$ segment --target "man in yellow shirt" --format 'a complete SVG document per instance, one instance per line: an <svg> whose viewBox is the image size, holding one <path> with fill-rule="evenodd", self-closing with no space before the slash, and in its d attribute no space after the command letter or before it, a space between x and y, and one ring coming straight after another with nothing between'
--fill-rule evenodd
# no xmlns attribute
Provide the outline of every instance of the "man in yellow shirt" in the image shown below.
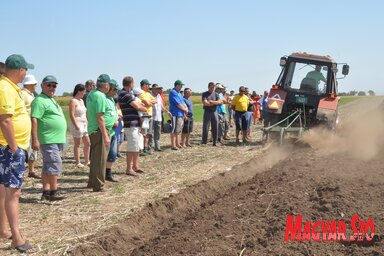
<svg viewBox="0 0 384 256"><path fill-rule="evenodd" d="M27 70L35 68L32 64L28 64L23 56L14 54L7 58L5 64L5 73L0 79L0 177L0 233L3 238L12 238L11 247L16 249L21 252L26 253L32 252L32 248L30 244L24 240L19 231L19 200L25 169L25 162L30 141L31 129L31 121L23 100L20 95L21 89L16 85L22 82L26 75ZM11 235L6 229L6 224L7 220L11 229Z"/></svg>
<svg viewBox="0 0 384 256"><path fill-rule="evenodd" d="M148 117L143 117L145 118L149 118L149 127L148 129L144 129L144 148L143 153L146 154L151 154L152 148L154 147L153 144L153 125L152 112L153 104L157 104L157 100L154 97L149 91L149 86L151 85L147 79L143 79L140 83L142 91L143 91L141 95L140 94L140 99L147 109Z"/></svg>
<svg viewBox="0 0 384 256"><path fill-rule="evenodd" d="M0 76L4 74L5 70L5 64L2 62L0 62Z"/></svg>
<svg viewBox="0 0 384 256"><path fill-rule="evenodd" d="M247 142L248 141L246 137L247 133L246 132L248 124L247 119L247 110L249 103L249 97L245 94L246 90L244 86L240 86L239 90L239 94L235 96L234 97L231 103L232 109L235 110L235 114L236 136L236 140L237 144L239 142L239 138L240 130L242 131L243 142Z"/></svg>
<svg viewBox="0 0 384 256"><path fill-rule="evenodd" d="M37 81L33 74L28 74L23 81L23 87L21 90L21 95L24 101L26 109L29 115L31 114L31 104L35 97ZM40 177L35 171L35 161L37 157L38 152L32 149L31 144L28 149L28 177L34 178L37 179L41 179L41 175Z"/></svg>

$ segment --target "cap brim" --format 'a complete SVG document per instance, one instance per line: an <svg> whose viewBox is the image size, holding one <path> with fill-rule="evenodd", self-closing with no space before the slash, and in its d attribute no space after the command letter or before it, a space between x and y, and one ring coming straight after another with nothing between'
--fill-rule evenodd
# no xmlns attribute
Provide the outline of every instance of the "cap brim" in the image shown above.
<svg viewBox="0 0 384 256"><path fill-rule="evenodd" d="M35 66L32 64L28 63L27 66L28 69L34 69Z"/></svg>

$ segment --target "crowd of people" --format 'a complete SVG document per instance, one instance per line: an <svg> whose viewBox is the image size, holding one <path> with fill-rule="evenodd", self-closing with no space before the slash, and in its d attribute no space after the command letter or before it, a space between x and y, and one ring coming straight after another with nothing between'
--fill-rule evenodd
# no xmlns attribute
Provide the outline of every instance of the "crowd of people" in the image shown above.
<svg viewBox="0 0 384 256"><path fill-rule="evenodd" d="M190 138L194 125L194 113L191 88L184 88L184 83L180 80L176 80L168 96L168 107L162 87L145 79L140 82L140 87L134 87L134 80L130 75L122 78L122 86L106 74L101 74L96 81L89 80L74 87L73 96L69 104L69 114L70 120L69 129L74 142L73 149L74 161L77 168L89 167L89 178L87 186L95 192L103 192L105 181L118 182L112 172L112 167L117 157L126 157L126 175L137 176L145 172L140 168L140 156L163 150L160 144L161 133L170 133L171 149L176 151L186 147L192 147ZM41 81L41 93L37 95L36 88L38 82L34 76L26 73L28 69L34 69L33 65L28 63L22 55L10 55L1 66L0 95L0 237L12 239L12 247L22 252L32 252L32 246L20 235L18 219L19 199L25 171L28 165L28 177L40 179L43 183L41 201L56 201L65 199L58 191L58 178L62 171L62 159L60 155L66 141L67 123L62 109L54 97L59 81L52 75L48 75ZM207 91L202 94L202 101L204 112L201 144L207 144L211 135L212 146L222 146L224 140L229 140L229 128L236 125L236 142L240 143L240 133L245 144L251 140L251 125L261 120L267 107L265 103L268 93L263 96L248 92L248 88L241 86L237 95L233 90L228 94L223 84L210 82ZM34 167L39 151L42 158L42 169L41 176L37 174ZM81 142L83 146L83 163L81 159ZM126 149L122 150L122 144L126 140ZM22 90L18 87L20 83L24 84ZM170 119L166 122L164 116ZM125 156L120 153L125 151Z"/></svg>

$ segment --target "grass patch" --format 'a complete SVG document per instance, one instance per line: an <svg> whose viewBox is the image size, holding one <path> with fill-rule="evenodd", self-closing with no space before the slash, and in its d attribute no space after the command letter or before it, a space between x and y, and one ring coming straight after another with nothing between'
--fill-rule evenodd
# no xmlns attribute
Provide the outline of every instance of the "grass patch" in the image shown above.
<svg viewBox="0 0 384 256"><path fill-rule="evenodd" d="M101 205L102 202L100 198L94 197L90 197L86 198L82 198L81 200L82 200L84 204L89 205Z"/></svg>
<svg viewBox="0 0 384 256"><path fill-rule="evenodd" d="M116 193L121 194L125 193L125 189L124 186L116 184L116 185L113 186L113 192Z"/></svg>
<svg viewBox="0 0 384 256"><path fill-rule="evenodd" d="M356 96L342 96L339 102L340 105L344 105L351 102L361 98L362 97Z"/></svg>
<svg viewBox="0 0 384 256"><path fill-rule="evenodd" d="M157 192L153 192L151 195L152 199L155 200L155 201L160 199L161 197L161 195Z"/></svg>

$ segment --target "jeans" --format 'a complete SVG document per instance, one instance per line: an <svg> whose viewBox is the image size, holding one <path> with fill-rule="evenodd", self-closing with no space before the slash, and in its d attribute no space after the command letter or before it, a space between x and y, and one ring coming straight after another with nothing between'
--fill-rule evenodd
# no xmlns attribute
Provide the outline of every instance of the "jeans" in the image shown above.
<svg viewBox="0 0 384 256"><path fill-rule="evenodd" d="M218 140L218 115L217 111L213 111L215 112L205 110L204 112L203 125L202 138L202 142L203 144L207 144L208 138L208 133L209 127L211 124L212 136L213 144L216 144Z"/></svg>
<svg viewBox="0 0 384 256"><path fill-rule="evenodd" d="M155 150L160 150L160 143L161 127L161 121L153 121L153 136L154 146Z"/></svg>
<svg viewBox="0 0 384 256"><path fill-rule="evenodd" d="M112 162L112 163L116 161L118 149L118 146L116 134L112 136L110 140L110 145L107 160L107 162Z"/></svg>

